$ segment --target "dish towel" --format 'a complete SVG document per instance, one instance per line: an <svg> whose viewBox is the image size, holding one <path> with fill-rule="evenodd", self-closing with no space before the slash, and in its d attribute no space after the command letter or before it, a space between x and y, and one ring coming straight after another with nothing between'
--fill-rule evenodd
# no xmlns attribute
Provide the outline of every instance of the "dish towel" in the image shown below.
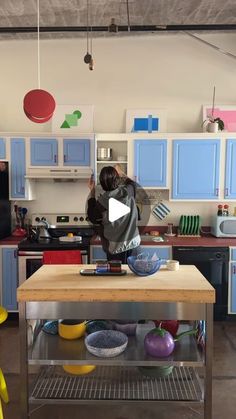
<svg viewBox="0 0 236 419"><path fill-rule="evenodd" d="M169 216L170 210L163 202L159 202L152 210L153 213L158 219L163 220L168 214Z"/></svg>

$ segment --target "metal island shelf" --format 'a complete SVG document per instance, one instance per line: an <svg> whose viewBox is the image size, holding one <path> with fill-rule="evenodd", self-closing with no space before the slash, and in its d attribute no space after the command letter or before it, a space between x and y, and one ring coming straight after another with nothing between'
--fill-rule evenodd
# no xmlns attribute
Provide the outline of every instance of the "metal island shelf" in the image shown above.
<svg viewBox="0 0 236 419"><path fill-rule="evenodd" d="M149 277L136 277L125 267L129 271L125 277L84 277L79 274L79 269L91 267L87 265L44 265L17 289L20 319L21 387L21 419L30 418L29 404L62 403L136 403L140 402L163 403L204 403L204 419L212 419L212 361L213 319L212 310L215 297L215 290L194 266L180 266L179 271L167 271L164 267L157 273ZM130 337L128 346L122 354L114 358L99 358L92 355L87 351L82 338L75 341L68 341L56 336L47 335L38 328L32 343L28 342L27 331L28 323L33 320L58 319L117 319L121 320L158 319L177 319L183 321L205 320L206 332L205 351L199 350L195 338L188 336L178 343L172 355L167 358L154 358L146 354L144 348L134 337ZM152 378L142 375L139 371L140 366L174 366L172 373L163 378ZM62 365L97 365L97 367L90 375L78 376L68 374L63 371ZM37 369L37 373L29 374L31 366ZM198 369L203 373L203 380L199 378ZM29 383L29 377L34 377L33 383Z"/></svg>

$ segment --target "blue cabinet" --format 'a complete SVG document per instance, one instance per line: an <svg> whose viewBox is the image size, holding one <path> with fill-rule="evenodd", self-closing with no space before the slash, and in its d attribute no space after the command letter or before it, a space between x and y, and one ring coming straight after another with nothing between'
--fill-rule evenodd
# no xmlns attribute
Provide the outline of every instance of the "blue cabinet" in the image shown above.
<svg viewBox="0 0 236 419"><path fill-rule="evenodd" d="M107 256L103 249L101 245L92 245L94 246L90 246L90 263L96 263L97 260L106 260L107 258Z"/></svg>
<svg viewBox="0 0 236 419"><path fill-rule="evenodd" d="M25 198L25 178L26 170L25 147L25 142L24 138L11 138L11 166L10 170L11 186L11 198Z"/></svg>
<svg viewBox="0 0 236 419"><path fill-rule="evenodd" d="M167 140L147 140L143 139L141 140L134 140L134 175L136 180L141 186L156 187L166 187L167 156Z"/></svg>
<svg viewBox="0 0 236 419"><path fill-rule="evenodd" d="M4 138L0 138L0 159L6 159L6 147L5 140Z"/></svg>
<svg viewBox="0 0 236 419"><path fill-rule="evenodd" d="M236 199L236 178L235 174L236 170L236 139L229 139L227 140L226 151L226 160L225 181L225 195L224 193L225 198L229 198Z"/></svg>
<svg viewBox="0 0 236 419"><path fill-rule="evenodd" d="M17 306L16 291L18 284L17 252L17 248L3 248L2 251L2 305L8 310L17 310Z"/></svg>
<svg viewBox="0 0 236 419"><path fill-rule="evenodd" d="M140 248L140 252L147 253L149 258L153 256L155 253L158 258L167 260L172 258L171 257L172 250L171 246L151 246L141 245Z"/></svg>
<svg viewBox="0 0 236 419"><path fill-rule="evenodd" d="M90 140L86 139L64 139L63 142L63 157L64 165L67 166L90 166Z"/></svg>
<svg viewBox="0 0 236 419"><path fill-rule="evenodd" d="M189 200L194 199L207 199L205 200L217 199L219 194L219 178L220 156L220 140L194 140L189 139L185 140L173 140L173 168L172 191L172 198Z"/></svg>
<svg viewBox="0 0 236 419"><path fill-rule="evenodd" d="M230 286L231 290L230 295L230 311L232 314L236 314L236 262L232 262L231 264L230 262Z"/></svg>
<svg viewBox="0 0 236 419"><path fill-rule="evenodd" d="M31 138L30 141L30 149L31 165L34 166L57 166L58 164L58 142L56 139L40 138Z"/></svg>

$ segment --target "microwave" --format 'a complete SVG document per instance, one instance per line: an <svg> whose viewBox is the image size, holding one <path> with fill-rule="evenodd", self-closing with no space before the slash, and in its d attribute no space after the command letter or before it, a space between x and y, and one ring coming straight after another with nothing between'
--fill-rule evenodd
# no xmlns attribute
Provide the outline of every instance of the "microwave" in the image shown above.
<svg viewBox="0 0 236 419"><path fill-rule="evenodd" d="M216 237L236 237L236 216L216 216L212 218L211 230L211 234L215 236Z"/></svg>

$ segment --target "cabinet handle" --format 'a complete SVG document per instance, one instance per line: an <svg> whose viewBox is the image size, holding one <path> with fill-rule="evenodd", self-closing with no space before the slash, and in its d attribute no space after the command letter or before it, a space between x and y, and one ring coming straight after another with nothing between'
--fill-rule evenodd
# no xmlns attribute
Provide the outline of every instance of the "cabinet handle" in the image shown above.
<svg viewBox="0 0 236 419"><path fill-rule="evenodd" d="M14 253L14 257L16 260L17 256L17 250L15 248Z"/></svg>
<svg viewBox="0 0 236 419"><path fill-rule="evenodd" d="M235 274L236 272L236 266L234 264L233 266L233 274Z"/></svg>
<svg viewBox="0 0 236 419"><path fill-rule="evenodd" d="M56 164L57 160L57 155L55 153L54 157L54 161Z"/></svg>
<svg viewBox="0 0 236 419"><path fill-rule="evenodd" d="M228 188L225 188L225 196L228 196Z"/></svg>
<svg viewBox="0 0 236 419"><path fill-rule="evenodd" d="M25 189L23 185L21 188L21 192L24 193L25 191Z"/></svg>
<svg viewBox="0 0 236 419"><path fill-rule="evenodd" d="M219 188L216 188L216 196L219 196Z"/></svg>
<svg viewBox="0 0 236 419"><path fill-rule="evenodd" d="M64 153L64 164L66 161L66 155Z"/></svg>

